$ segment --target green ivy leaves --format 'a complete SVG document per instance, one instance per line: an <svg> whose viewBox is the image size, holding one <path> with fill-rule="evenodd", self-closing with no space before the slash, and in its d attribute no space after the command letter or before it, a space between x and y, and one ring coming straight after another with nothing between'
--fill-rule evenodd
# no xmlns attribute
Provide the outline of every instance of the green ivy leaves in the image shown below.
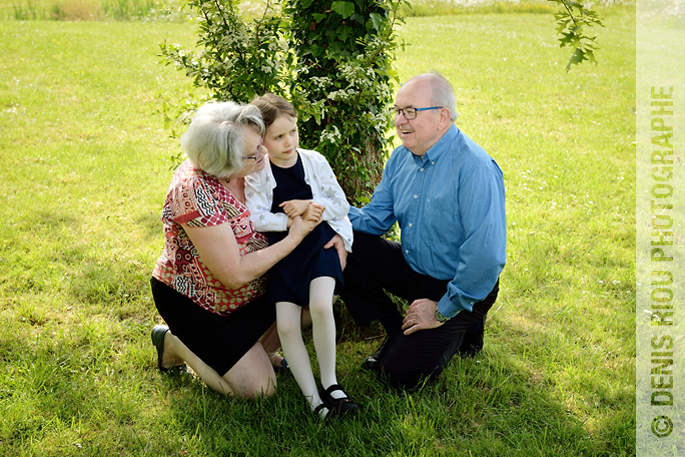
<svg viewBox="0 0 685 457"><path fill-rule="evenodd" d="M326 156L349 200L357 204L368 200L381 176L384 159L391 149L388 133L391 129L392 119L386 108L392 103L393 95L391 84L394 73L392 66L395 50L401 46L395 34L396 13L403 0L355 0L351 1L331 0L286 0L284 12L292 18L289 27L294 51L297 56L297 78L290 96L300 115L299 122L301 144L305 147L318 150Z"/></svg>
<svg viewBox="0 0 685 457"><path fill-rule="evenodd" d="M350 2L340 1L334 1L331 6L332 10L342 16L343 20L349 18L355 11L355 7L354 3Z"/></svg>

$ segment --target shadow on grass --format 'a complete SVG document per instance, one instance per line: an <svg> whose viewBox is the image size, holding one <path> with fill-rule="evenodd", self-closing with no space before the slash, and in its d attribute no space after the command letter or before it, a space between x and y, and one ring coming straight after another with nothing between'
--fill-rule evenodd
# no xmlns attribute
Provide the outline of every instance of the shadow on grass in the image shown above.
<svg viewBox="0 0 685 457"><path fill-rule="evenodd" d="M162 381L164 394L174 398L169 404L170 419L163 427L173 427L172 433L180 438L173 451L213 455L305 455L309 456L444 455L513 456L548 455L561 456L630 455L635 444L621 441L632 426L629 412L619 411L589 433L582 422L571 414L566 407L552 399L556 396L554 382L543 373L535 373L495 347L478 358L455 358L437 381L413 392L397 391L359 368L361 359L348 355L370 352L376 348L367 343L350 342L339 345L339 380L360 405L359 413L339 421L321 423L308 409L295 380L290 375L280 375L278 390L274 397L251 402L226 398L211 391L196 380L185 378L166 378Z"/></svg>

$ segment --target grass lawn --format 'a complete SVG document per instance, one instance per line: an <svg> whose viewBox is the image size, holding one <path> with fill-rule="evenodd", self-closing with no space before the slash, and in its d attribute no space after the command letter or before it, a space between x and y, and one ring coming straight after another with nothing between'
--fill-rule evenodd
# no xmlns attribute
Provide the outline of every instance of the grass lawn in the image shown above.
<svg viewBox="0 0 685 457"><path fill-rule="evenodd" d="M263 456L618 456L635 454L635 17L630 13L614 9L600 33L599 63L565 71L567 51L558 49L550 15L502 14L408 19L400 34L410 45L396 60L402 79L434 68L444 73L456 88L460 113L457 125L493 155L506 175L508 225L508 262L501 279L501 292L488 320L485 351L477 359L455 359L437 382L413 393L397 393L358 368L363 357L374 350L379 341L346 328L338 350L339 379L362 406L359 416L332 426L321 425L309 413L293 378L280 377L277 396L254 403L223 398L191 376L160 376L148 332L159 319L149 292L149 275L162 246L160 210L170 178L168 157L179 148L163 129L159 95L183 93L189 83L181 73L159 64L157 43L164 39L189 45L195 41L193 24L0 21L0 230L0 456L218 455Z"/></svg>

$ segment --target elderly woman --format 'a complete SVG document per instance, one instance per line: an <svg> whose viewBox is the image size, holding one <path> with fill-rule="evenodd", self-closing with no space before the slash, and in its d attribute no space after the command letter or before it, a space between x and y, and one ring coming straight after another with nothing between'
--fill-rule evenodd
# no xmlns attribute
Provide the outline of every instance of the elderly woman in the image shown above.
<svg viewBox="0 0 685 457"><path fill-rule="evenodd" d="M271 395L275 392L276 381L273 368L260 339L275 321L275 310L265 299L265 273L274 265L289 254L320 221L312 218L295 218L285 239L269 247L264 235L254 231L248 211L244 204L244 176L262 168L267 151L262 142L264 127L258 107L250 105L244 106L229 102L207 103L197 111L187 131L181 138L181 145L188 158L177 170L170 184L162 214L165 238L164 249L154 269L151 285L156 307L168 326L158 325L152 329L152 339L158 353L158 367L162 372L186 362L210 388L222 393L252 399L259 395Z"/></svg>

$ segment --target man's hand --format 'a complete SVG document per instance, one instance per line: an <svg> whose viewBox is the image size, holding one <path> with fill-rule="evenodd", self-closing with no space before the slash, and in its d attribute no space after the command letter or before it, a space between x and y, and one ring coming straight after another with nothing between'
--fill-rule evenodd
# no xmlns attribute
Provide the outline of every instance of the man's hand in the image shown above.
<svg viewBox="0 0 685 457"><path fill-rule="evenodd" d="M435 319L435 312L437 308L437 302L427 299L418 299L413 302L408 309L405 318L404 317L402 328L404 335L409 335L417 331L422 330L436 328L444 325Z"/></svg>
<svg viewBox="0 0 685 457"><path fill-rule="evenodd" d="M307 200L290 200L282 203L278 206L283 208L285 213L291 218L296 218L294 217L300 216L306 211L311 201Z"/></svg>
<svg viewBox="0 0 685 457"><path fill-rule="evenodd" d="M344 242L342 238L339 234L334 235L324 247L324 249L328 249L334 247L338 253L340 260L341 264L341 268L344 270L346 266L347 252L345 248Z"/></svg>

